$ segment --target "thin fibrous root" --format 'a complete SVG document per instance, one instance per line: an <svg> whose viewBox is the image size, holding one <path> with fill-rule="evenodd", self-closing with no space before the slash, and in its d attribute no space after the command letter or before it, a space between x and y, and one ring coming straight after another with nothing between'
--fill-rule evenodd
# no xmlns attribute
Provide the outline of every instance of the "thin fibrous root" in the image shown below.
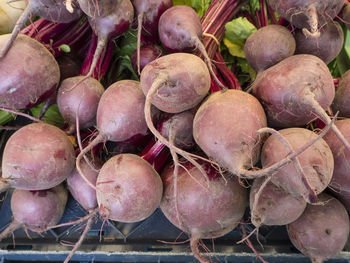
<svg viewBox="0 0 350 263"><path fill-rule="evenodd" d="M82 217L77 220L69 222L64 223L57 225L49 227L49 229L62 227L67 226L76 225L81 223L84 222L90 218L95 216L98 212L99 210L100 209L96 208L95 209L91 211L86 215Z"/></svg>
<svg viewBox="0 0 350 263"><path fill-rule="evenodd" d="M320 37L320 32L318 28L318 17L317 10L314 4L309 7L309 8L306 12L307 17L308 15L308 22L311 30L310 32L307 28L303 28L302 31L305 36L305 37L318 38Z"/></svg>
<svg viewBox="0 0 350 263"><path fill-rule="evenodd" d="M15 230L21 227L22 227L23 224L19 222L14 219L10 225L1 233L0 234L0 241L2 240L13 233Z"/></svg>
<svg viewBox="0 0 350 263"><path fill-rule="evenodd" d="M28 114L14 110L9 109L2 107L0 107L0 111L1 110L17 115L25 117L35 122L42 123L43 123L43 121Z"/></svg>
<svg viewBox="0 0 350 263"><path fill-rule="evenodd" d="M141 71L140 68L141 54L140 56L141 41L141 37L142 27L144 12L141 12L138 16L138 23L137 40L137 67L138 73L140 76Z"/></svg>
<svg viewBox="0 0 350 263"><path fill-rule="evenodd" d="M71 251L65 260L64 263L68 263L71 258L72 258L74 254L81 245L87 234L90 230L92 226L93 222L93 217L91 216L88 220L84 230L79 239L77 243L76 243Z"/></svg>
<svg viewBox="0 0 350 263"><path fill-rule="evenodd" d="M99 190L94 184L90 182L86 176L85 177L83 170L82 172L81 166L80 164L83 157L86 154L94 147L100 143L106 141L106 139L104 135L100 133L91 143L80 152L76 159L76 167L79 173L88 185L92 188L97 191L99 191Z"/></svg>
<svg viewBox="0 0 350 263"><path fill-rule="evenodd" d="M147 94L146 98L144 111L145 113L145 119L148 127L152 133L158 140L169 148L169 149L182 156L196 167L206 179L208 187L209 187L209 180L206 173L201 165L191 157L194 157L195 155L189 153L177 147L171 143L164 137L161 134L155 127L152 120L151 107L151 100L153 96L158 90L161 85L167 82L167 77L168 76L164 75L162 76L158 76L156 80L153 83Z"/></svg>
<svg viewBox="0 0 350 263"><path fill-rule="evenodd" d="M174 192L174 201L175 211L179 226L180 226L181 229L182 224L182 220L180 219L180 215L178 207L178 178L179 162L178 157L175 151L171 149L170 148L171 156L172 154L174 168L173 175L173 180L174 188L173 186ZM169 134L169 139L170 143L174 144L175 139L173 138L175 137L172 133L172 129L170 129Z"/></svg>
<svg viewBox="0 0 350 263"><path fill-rule="evenodd" d="M79 113L80 103L77 109L75 117L76 118L75 131L76 129L77 140L80 151L83 151L82 143L81 141L80 128L79 117ZM97 170L89 160L87 156L84 153L84 158L86 162L93 171L98 172L100 171L98 170Z"/></svg>
<svg viewBox="0 0 350 263"><path fill-rule="evenodd" d="M265 176L270 176L277 172L282 168L293 161L296 157L302 153L315 143L317 141L324 137L329 130L333 125L336 118L337 114L336 114L335 118L329 123L327 125L318 136L314 139L310 141L295 151L287 155L287 156L276 163L270 166L260 170L255 171L242 168L235 172L235 174L239 177L247 179L253 179ZM258 130L257 133L260 133L260 130Z"/></svg>
<svg viewBox="0 0 350 263"><path fill-rule="evenodd" d="M199 245L199 238L192 236L190 239L190 246L194 256L200 263L210 263L210 261L201 255L201 254L198 247Z"/></svg>
<svg viewBox="0 0 350 263"><path fill-rule="evenodd" d="M198 37L197 37L193 39L196 46L200 52L203 56L208 68L210 73L212 77L219 86L223 89L227 89L227 88L218 78L215 73L213 69L213 66L210 58L208 55L204 45Z"/></svg>

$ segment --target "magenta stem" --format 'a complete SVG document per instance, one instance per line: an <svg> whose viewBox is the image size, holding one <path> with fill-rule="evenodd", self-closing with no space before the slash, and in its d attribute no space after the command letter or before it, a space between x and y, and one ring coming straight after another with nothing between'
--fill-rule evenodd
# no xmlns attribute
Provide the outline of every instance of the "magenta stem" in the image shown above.
<svg viewBox="0 0 350 263"><path fill-rule="evenodd" d="M145 147L150 149L145 152L142 152L141 154L141 158L142 158L148 162L152 165L154 164L155 160L158 155L165 147L166 146L159 141L157 141L155 142L151 141L149 145ZM153 144L150 148L148 146L152 144Z"/></svg>
<svg viewBox="0 0 350 263"><path fill-rule="evenodd" d="M39 31L50 23L49 21L42 18L34 22L29 25L20 31L21 34L24 34L30 37L34 36Z"/></svg>
<svg viewBox="0 0 350 263"><path fill-rule="evenodd" d="M268 18L267 13L265 0L260 0L261 11L261 15L262 27L267 26L268 24Z"/></svg>
<svg viewBox="0 0 350 263"><path fill-rule="evenodd" d="M96 49L97 45L98 38L96 34L94 33L92 33L91 39L89 47L88 52L80 70L79 75L85 75L89 72L92 62L94 53Z"/></svg>

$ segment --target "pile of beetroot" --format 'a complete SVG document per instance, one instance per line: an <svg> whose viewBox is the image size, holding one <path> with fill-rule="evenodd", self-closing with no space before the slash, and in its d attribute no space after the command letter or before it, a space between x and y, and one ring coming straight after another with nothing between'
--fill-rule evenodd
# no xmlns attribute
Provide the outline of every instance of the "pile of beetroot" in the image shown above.
<svg viewBox="0 0 350 263"><path fill-rule="evenodd" d="M86 217L63 225L86 222L84 230L65 262L69 261L82 242L97 217L118 222L133 223L146 219L159 207L169 221L188 235L193 256L200 262L211 262L199 248L201 239L218 238L232 231L240 224L247 209L256 233L261 226L286 225L291 243L313 262L320 263L337 255L344 247L349 235L350 181L350 70L335 82L327 65L338 56L344 46L344 31L350 22L350 4L343 0L278 0L260 1L260 11L253 13L244 8L250 1L230 0L213 0L201 20L192 7L174 4L169 0L27 0L27 6L11 34L0 35L0 106L2 110L23 116L32 107L44 102L39 118L28 116L33 122L20 128L7 140L2 156L0 192L14 188L11 203L13 223L0 234L1 240L20 227L39 233L57 227L65 208L69 192L86 211ZM219 45L225 34L225 23L243 15L259 28L244 42L244 57L257 76L247 86L236 79L234 67L227 68ZM118 80L106 85L116 71L116 41L132 27L137 35L137 44L132 59L134 78ZM51 104L57 104L66 125L59 127L44 122L41 118ZM30 17L42 17L28 24Z"/></svg>

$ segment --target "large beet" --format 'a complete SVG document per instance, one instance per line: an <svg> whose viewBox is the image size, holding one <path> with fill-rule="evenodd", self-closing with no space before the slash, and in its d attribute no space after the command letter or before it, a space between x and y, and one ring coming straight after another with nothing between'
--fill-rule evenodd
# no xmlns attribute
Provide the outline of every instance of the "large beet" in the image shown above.
<svg viewBox="0 0 350 263"><path fill-rule="evenodd" d="M52 125L41 123L34 123L25 126L17 131L10 137L5 146L2 159L2 188L11 187L27 190L40 190L52 188L65 180L74 168L75 158L74 147L64 132Z"/></svg>
<svg viewBox="0 0 350 263"><path fill-rule="evenodd" d="M345 208L338 200L326 194L323 194L319 197L322 204L314 205L308 205L303 214L294 222L287 226L288 234L294 246L304 254L310 258L313 263L321 263L337 255L344 247L349 235L349 217Z"/></svg>
<svg viewBox="0 0 350 263"><path fill-rule="evenodd" d="M271 67L259 74L253 85L253 92L263 105L268 119L269 127L292 127L304 125L311 121L315 118L315 107L308 99L314 99L323 109L327 109L331 104L334 98L335 90L332 76L327 66L322 60L315 56L311 55L294 55L283 60L279 63Z"/></svg>
<svg viewBox="0 0 350 263"><path fill-rule="evenodd" d="M245 211L247 200L247 193L245 188L241 186L236 178L229 174L225 174L225 179L208 163L201 165L207 174L206 177L195 167L188 162L182 163L187 170L181 168L179 169L177 185L177 201L174 197L174 166L170 165L166 167L162 174L162 178L164 186L164 194L160 206L162 211L172 224L173 224L189 235L191 239L191 248L196 258L203 262L208 262L199 254L198 247L198 243L200 239L207 239L220 237L232 231L239 223L242 218Z"/></svg>
<svg viewBox="0 0 350 263"><path fill-rule="evenodd" d="M53 56L44 45L33 39L24 35L19 35L11 48L5 57L0 60L0 106L15 109L27 109L41 102L55 91L60 79L60 72L58 64ZM4 47L10 35L0 35L0 50Z"/></svg>
<svg viewBox="0 0 350 263"><path fill-rule="evenodd" d="M257 99L248 93L236 90L227 90L224 92L216 92L210 95L208 99L200 106L195 116L193 130L193 135L196 142L206 154L232 173L238 176L248 176L251 171L247 171L252 165L258 161L262 142L261 138L257 131L262 128L266 127L266 117L263 108Z"/></svg>

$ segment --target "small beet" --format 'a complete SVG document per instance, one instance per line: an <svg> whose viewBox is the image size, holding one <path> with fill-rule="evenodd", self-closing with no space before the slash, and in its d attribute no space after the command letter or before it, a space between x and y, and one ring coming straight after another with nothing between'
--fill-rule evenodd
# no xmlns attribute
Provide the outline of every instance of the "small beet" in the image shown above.
<svg viewBox="0 0 350 263"><path fill-rule="evenodd" d="M258 178L254 180L252 187L250 191L250 198L251 220L255 227L259 227L262 225L285 225L293 222L302 214L305 209L307 204L304 200L296 198L286 192L281 188L277 186L270 182L264 185L266 178Z"/></svg>
<svg viewBox="0 0 350 263"><path fill-rule="evenodd" d="M344 247L348 239L349 233L349 217L345 208L338 200L326 194L322 194L319 198L320 204L312 205L308 205L303 214L295 221L287 226L288 234L293 245L305 255L309 257L313 263L321 263L337 255Z"/></svg>
<svg viewBox="0 0 350 263"><path fill-rule="evenodd" d="M129 154L121 154L113 157L104 164L101 169L96 183L97 189L97 199L101 215L108 219L120 222L138 222L150 216L156 209L160 203L163 191L162 182L159 175L149 163L137 155Z"/></svg>
<svg viewBox="0 0 350 263"><path fill-rule="evenodd" d="M225 88L214 72L212 63L202 42L203 28L200 20L193 8L183 5L177 5L166 10L162 15L159 21L159 38L165 48L170 52L193 52L196 48L202 54L212 77L219 85L220 87Z"/></svg>
<svg viewBox="0 0 350 263"><path fill-rule="evenodd" d="M259 72L264 70L276 64L282 60L294 54L296 46L293 36L288 29L282 26L278 25L269 25L261 28L249 36L245 43L244 48L245 55L248 63L255 71Z"/></svg>
<svg viewBox="0 0 350 263"><path fill-rule="evenodd" d="M313 38L307 37L303 34L301 30L296 30L295 34L296 46L296 54L311 54L316 56L320 58L328 65L332 60L338 56L343 46L344 42L344 34L342 29L339 23L332 21L323 26L320 30L320 38Z"/></svg>
<svg viewBox="0 0 350 263"><path fill-rule="evenodd" d="M350 192L350 151L344 148L342 144L336 136L333 131L329 131L325 136L324 139L327 143L332 151L334 159L334 170L332 179L330 183L330 188L334 190L340 194L344 191L346 192ZM346 137L348 139L350 139L350 119L344 119L342 120L338 120L334 123L338 128Z"/></svg>
<svg viewBox="0 0 350 263"><path fill-rule="evenodd" d="M180 148L184 149L188 149L192 148L195 144L193 136L193 126L194 114L189 111L187 111L180 113L176 114L161 124L161 134L166 138L171 141L173 141L174 145Z"/></svg>
<svg viewBox="0 0 350 263"><path fill-rule="evenodd" d="M138 25L137 43L136 56L136 70L140 74L142 69L141 64L141 58L142 60L140 45L141 47L141 35L149 41L154 42L159 42L158 29L159 19L164 12L173 5L172 0L133 0L134 5L137 17Z"/></svg>
<svg viewBox="0 0 350 263"><path fill-rule="evenodd" d="M332 106L333 111L335 112L339 111L339 116L343 117L350 118L350 70L347 70L341 77L338 87L336 91L334 100Z"/></svg>
<svg viewBox="0 0 350 263"><path fill-rule="evenodd" d="M140 72L142 71L145 66L154 60L162 56L163 54L162 48L157 45L148 45L140 47ZM138 71L137 64L137 51L136 49L131 58L132 62L133 69L134 69L136 73Z"/></svg>
<svg viewBox="0 0 350 263"><path fill-rule="evenodd" d="M107 45L109 40L113 39L122 34L129 28L133 20L134 16L134 10L133 6L129 0L121 0L113 11L107 15L103 16L97 16L96 14L88 17L91 27L98 38L97 46L94 55L93 59L91 63L90 70L86 75L86 77L91 77L94 71L100 57ZM92 0L90 1L96 1Z"/></svg>
<svg viewBox="0 0 350 263"><path fill-rule="evenodd" d="M64 212L68 196L67 191L62 184L48 190L32 191L15 189L11 198L11 209L13 216L13 221L0 235L0 241L4 238L20 227L24 227L34 232L41 233L47 230L58 223Z"/></svg>
<svg viewBox="0 0 350 263"><path fill-rule="evenodd" d="M86 211L90 212L96 208L97 206L96 191L87 184L75 168L72 173L68 176L67 181L68 188L70 192L74 198ZM97 178L98 176L98 172L94 170L84 161L83 162L81 168L87 178L92 184L96 185Z"/></svg>
<svg viewBox="0 0 350 263"><path fill-rule="evenodd" d="M69 126L68 133L74 132L76 124L76 116L78 116L80 129L82 129L90 127L96 124L96 116L98 104L101 97L104 91L104 89L100 82L92 78L86 80L84 76L79 76L66 79L62 82L59 88L57 96L57 102L59 110L65 121Z"/></svg>

